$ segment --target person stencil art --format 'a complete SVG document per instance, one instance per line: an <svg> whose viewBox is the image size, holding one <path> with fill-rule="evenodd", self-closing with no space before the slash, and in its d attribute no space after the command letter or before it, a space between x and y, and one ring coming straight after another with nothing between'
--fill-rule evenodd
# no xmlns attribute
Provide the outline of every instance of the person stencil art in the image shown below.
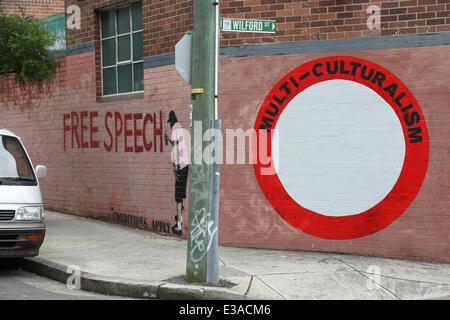
<svg viewBox="0 0 450 320"><path fill-rule="evenodd" d="M184 208L184 201L186 197L186 190L189 168L189 154L186 142L186 133L182 126L178 121L174 111L170 111L168 121L167 121L170 125L172 133L170 139L165 133L165 140L166 146L169 142L174 147L171 153L171 159L173 166L175 177L175 201L177 205L177 213L175 216L175 224L172 228L172 233L176 235L182 235L182 215Z"/></svg>

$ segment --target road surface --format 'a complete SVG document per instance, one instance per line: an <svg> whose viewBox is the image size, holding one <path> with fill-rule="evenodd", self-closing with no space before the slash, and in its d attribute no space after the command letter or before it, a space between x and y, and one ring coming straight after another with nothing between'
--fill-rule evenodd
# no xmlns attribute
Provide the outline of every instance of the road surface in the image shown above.
<svg viewBox="0 0 450 320"><path fill-rule="evenodd" d="M65 284L58 282L24 271L20 267L20 260L10 260L0 259L0 300L109 300L124 299L126 298L102 295L79 290L69 289Z"/></svg>

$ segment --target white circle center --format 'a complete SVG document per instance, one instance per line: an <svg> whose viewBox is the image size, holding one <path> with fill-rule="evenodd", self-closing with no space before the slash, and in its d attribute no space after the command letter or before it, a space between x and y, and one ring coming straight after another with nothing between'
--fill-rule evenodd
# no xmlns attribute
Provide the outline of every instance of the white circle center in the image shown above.
<svg viewBox="0 0 450 320"><path fill-rule="evenodd" d="M405 154L405 141L401 124L392 107L373 90L359 83L347 80L328 80L308 87L290 101L278 119L275 132L278 136L278 142L272 144L275 169L283 186L290 196L302 207L327 216L345 216L358 214L371 208L384 199L394 186L402 170Z"/></svg>

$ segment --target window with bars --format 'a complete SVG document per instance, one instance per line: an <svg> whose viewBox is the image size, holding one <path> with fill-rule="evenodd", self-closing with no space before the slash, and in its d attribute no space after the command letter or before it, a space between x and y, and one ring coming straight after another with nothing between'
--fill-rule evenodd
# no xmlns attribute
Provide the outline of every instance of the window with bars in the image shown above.
<svg viewBox="0 0 450 320"><path fill-rule="evenodd" d="M115 95L127 93L144 91L143 70L142 6L141 2L136 2L127 7L117 8L107 10L101 12L101 36L102 76L103 96Z"/></svg>

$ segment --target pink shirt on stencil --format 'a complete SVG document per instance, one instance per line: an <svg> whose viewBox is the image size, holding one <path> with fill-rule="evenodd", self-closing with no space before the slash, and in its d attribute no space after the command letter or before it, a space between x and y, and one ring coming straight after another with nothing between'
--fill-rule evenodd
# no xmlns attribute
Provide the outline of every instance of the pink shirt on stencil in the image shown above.
<svg viewBox="0 0 450 320"><path fill-rule="evenodd" d="M180 123L179 124L178 122L173 125L172 129L172 133L171 140L173 141L177 141L178 143L178 154L179 160L178 158L180 170L186 167L189 163L189 149L187 148L186 141L186 132L183 128Z"/></svg>

